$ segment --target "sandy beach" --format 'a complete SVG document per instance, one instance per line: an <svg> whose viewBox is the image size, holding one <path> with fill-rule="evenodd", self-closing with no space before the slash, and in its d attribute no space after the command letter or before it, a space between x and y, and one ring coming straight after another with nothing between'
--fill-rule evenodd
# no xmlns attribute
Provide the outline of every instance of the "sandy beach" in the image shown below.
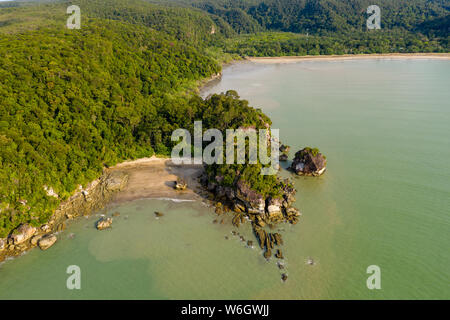
<svg viewBox="0 0 450 320"><path fill-rule="evenodd" d="M300 61L322 60L323 61L343 60L364 59L431 59L450 60L450 53L393 53L389 54L361 54L353 55L349 54L343 55L330 55L308 56L293 56L271 57L250 57L246 59L249 61L260 63L292 63Z"/></svg>
<svg viewBox="0 0 450 320"><path fill-rule="evenodd" d="M144 158L133 161L127 161L119 164L111 168L112 171L118 170L125 172L129 175L128 183L125 189L115 195L113 202L121 202L130 201L143 198L162 198L184 200L197 200L201 199L197 192L201 190L198 178L203 171L202 165L176 165L168 158L150 157L152 158ZM183 191L178 191L174 189L175 182L179 176L187 182L188 188Z"/></svg>

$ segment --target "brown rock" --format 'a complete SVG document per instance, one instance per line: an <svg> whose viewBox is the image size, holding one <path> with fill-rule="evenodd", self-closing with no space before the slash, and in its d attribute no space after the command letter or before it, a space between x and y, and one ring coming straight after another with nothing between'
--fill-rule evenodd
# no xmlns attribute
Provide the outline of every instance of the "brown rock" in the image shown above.
<svg viewBox="0 0 450 320"><path fill-rule="evenodd" d="M42 235L36 235L31 238L31 243L33 246L37 245L38 241L44 236Z"/></svg>
<svg viewBox="0 0 450 320"><path fill-rule="evenodd" d="M54 235L46 235L39 240L38 244L41 250L46 250L52 246L57 240L57 237Z"/></svg>
<svg viewBox="0 0 450 320"><path fill-rule="evenodd" d="M111 227L112 223L112 218L103 218L98 221L96 226L98 230L103 230Z"/></svg>
<svg viewBox="0 0 450 320"><path fill-rule="evenodd" d="M280 249L277 249L277 251L275 255L275 257L279 259L283 259L284 258L282 253Z"/></svg>
<svg viewBox="0 0 450 320"><path fill-rule="evenodd" d="M270 247L269 249L268 247L264 253L264 257L267 259L269 259L271 256L272 255Z"/></svg>
<svg viewBox="0 0 450 320"><path fill-rule="evenodd" d="M63 221L62 223L60 223L57 227L57 231L59 232L65 230L66 225L65 224Z"/></svg>
<svg viewBox="0 0 450 320"><path fill-rule="evenodd" d="M177 190L181 191L186 189L187 188L187 184L185 180L181 178L178 178L176 182L175 183L174 189L175 188Z"/></svg>
<svg viewBox="0 0 450 320"><path fill-rule="evenodd" d="M35 233L37 230L36 228L31 226L28 224L23 224L14 230L10 236L10 238L12 241L14 245L20 244L25 242L31 238Z"/></svg>

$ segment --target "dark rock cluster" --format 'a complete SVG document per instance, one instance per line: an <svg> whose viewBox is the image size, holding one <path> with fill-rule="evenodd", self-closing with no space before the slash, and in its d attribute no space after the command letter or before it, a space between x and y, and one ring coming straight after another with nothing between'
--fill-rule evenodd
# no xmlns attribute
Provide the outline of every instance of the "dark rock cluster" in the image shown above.
<svg viewBox="0 0 450 320"><path fill-rule="evenodd" d="M327 161L325 156L320 153L318 149L314 149L307 147L297 152L293 161L291 165L290 170L294 172L299 175L308 176L320 176L325 172L326 168Z"/></svg>

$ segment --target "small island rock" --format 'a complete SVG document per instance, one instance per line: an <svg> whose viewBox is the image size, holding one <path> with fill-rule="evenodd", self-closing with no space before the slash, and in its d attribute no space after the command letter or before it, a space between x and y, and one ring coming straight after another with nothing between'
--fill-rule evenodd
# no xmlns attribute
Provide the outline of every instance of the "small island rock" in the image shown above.
<svg viewBox="0 0 450 320"><path fill-rule="evenodd" d="M107 228L111 227L112 223L112 218L103 218L98 221L96 226L98 230L103 230Z"/></svg>
<svg viewBox="0 0 450 320"><path fill-rule="evenodd" d="M297 152L290 168L294 172L299 175L310 176L320 176L325 172L326 168L327 161L325 156L320 153L318 149L314 148L314 149L307 147Z"/></svg>

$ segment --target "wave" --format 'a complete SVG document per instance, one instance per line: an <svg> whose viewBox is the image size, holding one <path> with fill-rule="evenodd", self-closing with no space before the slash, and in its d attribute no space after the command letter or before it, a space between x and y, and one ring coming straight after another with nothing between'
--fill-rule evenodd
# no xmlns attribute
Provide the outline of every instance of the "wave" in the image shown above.
<svg viewBox="0 0 450 320"><path fill-rule="evenodd" d="M173 198L163 197L161 198L150 198L148 199L162 200L166 201L181 202L194 202L197 200L187 199L181 199Z"/></svg>

